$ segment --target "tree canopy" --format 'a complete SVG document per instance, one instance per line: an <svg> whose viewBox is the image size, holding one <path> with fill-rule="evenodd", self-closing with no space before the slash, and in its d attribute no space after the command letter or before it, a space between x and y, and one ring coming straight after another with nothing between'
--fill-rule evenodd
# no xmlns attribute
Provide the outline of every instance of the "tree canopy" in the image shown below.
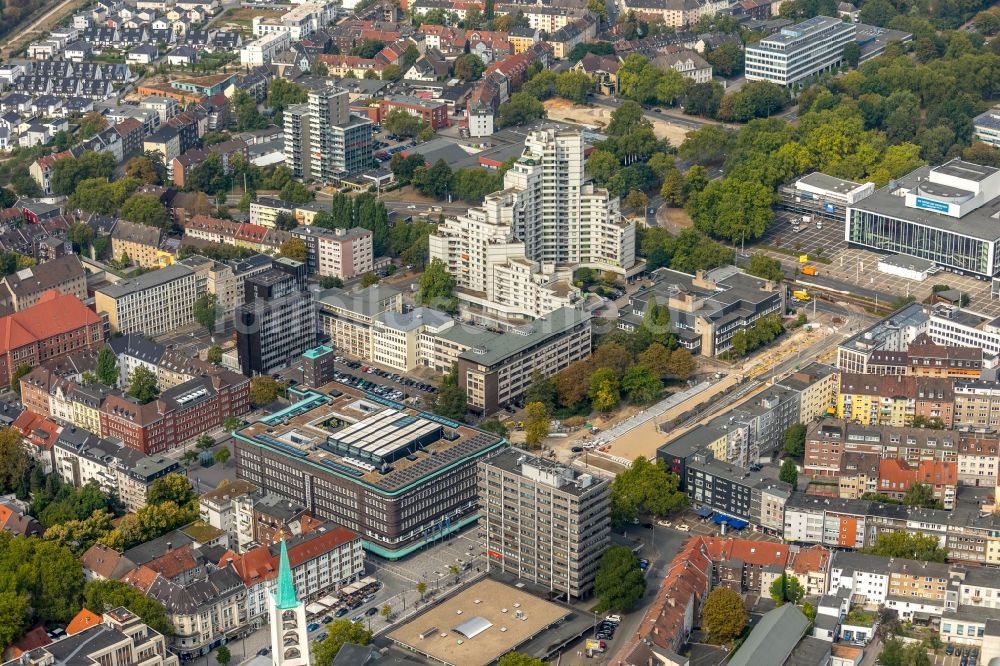
<svg viewBox="0 0 1000 666"><path fill-rule="evenodd" d="M780 574L772 583L769 589L770 596L778 606L782 605L786 602L790 602L796 604L801 600L805 592L797 577L786 574Z"/></svg>
<svg viewBox="0 0 1000 666"><path fill-rule="evenodd" d="M640 455L635 459L630 467L616 476L611 488L611 499L612 521L618 525L633 521L640 512L662 517L689 504L685 494L679 490L679 478L667 469L665 461L659 460L652 462Z"/></svg>
<svg viewBox="0 0 1000 666"><path fill-rule="evenodd" d="M937 536L899 531L878 534L874 545L866 551L872 554L888 557L897 557L924 561L943 562L947 559L948 549L941 546Z"/></svg>
<svg viewBox="0 0 1000 666"><path fill-rule="evenodd" d="M637 558L628 546L614 545L606 550L599 563L594 586L594 595L600 600L598 605L601 610L615 610L627 612L642 598L646 588L646 581Z"/></svg>
<svg viewBox="0 0 1000 666"><path fill-rule="evenodd" d="M702 611L702 627L707 630L714 641L727 642L739 636L747 625L749 618L742 599L738 593L726 587L716 587L709 594L705 601Z"/></svg>
<svg viewBox="0 0 1000 666"><path fill-rule="evenodd" d="M467 413L467 398L466 391L459 385L457 364L450 372L442 377L438 393L434 395L430 402L431 410L436 414L459 421L463 421Z"/></svg>
<svg viewBox="0 0 1000 666"><path fill-rule="evenodd" d="M338 653L345 643L350 643L364 646L369 644L372 639L372 632L364 628L363 624L353 622L345 618L335 620L327 625L325 629L327 636L324 640L314 642L312 649L314 666L330 666Z"/></svg>
<svg viewBox="0 0 1000 666"><path fill-rule="evenodd" d="M140 591L120 581L95 579L86 582L83 591L84 606L95 613L103 613L123 605L137 615L154 630L169 636L174 634L173 626L163 605L154 599L147 596Z"/></svg>
<svg viewBox="0 0 1000 666"><path fill-rule="evenodd" d="M454 295L456 284L455 279L448 270L447 266L440 260L435 257L421 276L416 301L423 305L448 311L455 311L457 307L457 300Z"/></svg>
<svg viewBox="0 0 1000 666"><path fill-rule="evenodd" d="M253 404L257 406L261 406L269 404L276 399L279 388L278 381L268 375L257 375L251 378L250 393L250 399Z"/></svg>
<svg viewBox="0 0 1000 666"><path fill-rule="evenodd" d="M144 404L153 400L158 393L156 376L144 365L138 365L129 376L127 390L128 395L140 402Z"/></svg>

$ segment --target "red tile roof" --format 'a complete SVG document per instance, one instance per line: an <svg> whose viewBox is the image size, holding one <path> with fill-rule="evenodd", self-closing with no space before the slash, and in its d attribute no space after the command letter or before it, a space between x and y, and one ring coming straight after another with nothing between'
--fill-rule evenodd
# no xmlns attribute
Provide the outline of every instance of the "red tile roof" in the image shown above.
<svg viewBox="0 0 1000 666"><path fill-rule="evenodd" d="M55 336L65 334L85 326L100 323L100 317L74 296L61 294L58 290L51 290L41 296L38 303L33 306L0 319L0 354Z"/></svg>
<svg viewBox="0 0 1000 666"><path fill-rule="evenodd" d="M34 446L47 451L51 450L53 445L62 429L58 423L29 410L25 410L13 422L12 427L17 428Z"/></svg>
<svg viewBox="0 0 1000 666"><path fill-rule="evenodd" d="M278 554L272 552L268 546L259 546L240 556L229 550L220 560L219 567L231 562L235 569L248 587L276 577L278 566ZM318 557L358 538L357 534L344 527L329 527L328 523L328 528L323 532L313 531L311 536L288 548L289 563L293 568Z"/></svg>
<svg viewBox="0 0 1000 666"><path fill-rule="evenodd" d="M829 560L830 556L830 552L819 544L801 549L795 554L792 567L795 574L804 575L816 571L824 571Z"/></svg>
<svg viewBox="0 0 1000 666"><path fill-rule="evenodd" d="M102 621L102 616L83 607L67 626L66 631L67 635L72 635L91 627L99 625Z"/></svg>
<svg viewBox="0 0 1000 666"><path fill-rule="evenodd" d="M919 483L932 486L949 485L957 485L957 463L953 461L943 461L923 460L918 463L916 474L916 479Z"/></svg>
<svg viewBox="0 0 1000 666"><path fill-rule="evenodd" d="M189 543L183 546L169 550L162 555L148 562L145 566L169 579L175 578L200 566L193 554L193 545Z"/></svg>

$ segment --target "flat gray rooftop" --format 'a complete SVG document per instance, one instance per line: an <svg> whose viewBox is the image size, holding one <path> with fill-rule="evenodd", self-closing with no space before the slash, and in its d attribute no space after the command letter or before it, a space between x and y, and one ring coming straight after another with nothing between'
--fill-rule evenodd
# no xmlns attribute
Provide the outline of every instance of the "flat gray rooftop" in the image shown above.
<svg viewBox="0 0 1000 666"><path fill-rule="evenodd" d="M838 178L819 172L813 172L800 178L799 182L818 188L842 194L846 194L861 186L861 184Z"/></svg>
<svg viewBox="0 0 1000 666"><path fill-rule="evenodd" d="M983 180L996 173L998 169L961 160L955 159L937 167L935 171L951 176L970 180L979 181Z"/></svg>
<svg viewBox="0 0 1000 666"><path fill-rule="evenodd" d="M932 169L924 165L896 182L896 188L891 183L851 206L855 209L866 211L920 225L953 233L988 242L1000 241L1000 223L993 217L1000 212L1000 196L988 201L980 207L969 212L961 218L957 218L923 209L911 208L905 205L905 199L893 193L897 187L903 187L915 192L919 184L923 187ZM950 171L946 174L965 178L970 176ZM938 167L939 172L945 167Z"/></svg>

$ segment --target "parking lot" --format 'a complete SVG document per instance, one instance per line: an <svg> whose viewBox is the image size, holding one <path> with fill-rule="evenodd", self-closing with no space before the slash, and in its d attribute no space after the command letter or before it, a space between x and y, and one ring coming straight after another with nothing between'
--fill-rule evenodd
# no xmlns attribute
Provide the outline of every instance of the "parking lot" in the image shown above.
<svg viewBox="0 0 1000 666"><path fill-rule="evenodd" d="M990 318L1000 316L1000 301L991 296L991 281L972 276L962 275L943 269L921 282L878 271L879 259L886 255L865 249L849 247L844 239L844 223L824 220L821 229L816 229L815 222L801 226L799 232L793 231L792 221L801 217L785 211L775 213L775 222L760 241L765 246L758 250L782 261L786 268L798 265L798 255L807 254L820 275L897 297L914 296L919 302L928 297L934 285L943 284L967 294L970 300L967 309ZM753 254L754 248L748 247L745 254ZM826 261L815 261L819 257ZM781 248L777 252L771 248Z"/></svg>
<svg viewBox="0 0 1000 666"><path fill-rule="evenodd" d="M438 393L438 388L419 379L384 370L373 365L339 357L336 360L341 363L342 370L338 374L337 380L349 385L362 388L391 399L402 400L412 397L425 397Z"/></svg>
<svg viewBox="0 0 1000 666"><path fill-rule="evenodd" d="M938 653L929 652L932 663L941 666L978 666L979 662L979 648L973 647L960 647L956 645L953 655L947 655L944 648Z"/></svg>
<svg viewBox="0 0 1000 666"><path fill-rule="evenodd" d="M778 211L775 216L775 221L759 242L777 248L786 248L796 253L809 255L811 259L817 257L829 258L848 246L844 238L843 223L837 223L826 220L821 221L822 228L816 228L817 221L806 224L801 224L798 232L794 231L793 221L801 219L801 215L794 215L786 211Z"/></svg>
<svg viewBox="0 0 1000 666"><path fill-rule="evenodd" d="M370 364L338 356L336 359L337 369L333 379L343 384L364 390L389 399L411 404L415 407L426 407L427 401L438 391L437 387L416 377L405 376L378 368ZM301 381L303 372L301 368L294 366L279 372L279 378L286 381L297 382Z"/></svg>

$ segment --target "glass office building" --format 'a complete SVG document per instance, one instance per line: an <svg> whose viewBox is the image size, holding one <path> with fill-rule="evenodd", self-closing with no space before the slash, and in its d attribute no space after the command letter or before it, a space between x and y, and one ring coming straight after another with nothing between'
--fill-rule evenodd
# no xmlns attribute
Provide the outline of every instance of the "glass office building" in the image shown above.
<svg viewBox="0 0 1000 666"><path fill-rule="evenodd" d="M845 238L851 246L922 258L956 272L984 277L1000 275L1000 171L958 160L934 168L923 167L877 191L847 208Z"/></svg>

